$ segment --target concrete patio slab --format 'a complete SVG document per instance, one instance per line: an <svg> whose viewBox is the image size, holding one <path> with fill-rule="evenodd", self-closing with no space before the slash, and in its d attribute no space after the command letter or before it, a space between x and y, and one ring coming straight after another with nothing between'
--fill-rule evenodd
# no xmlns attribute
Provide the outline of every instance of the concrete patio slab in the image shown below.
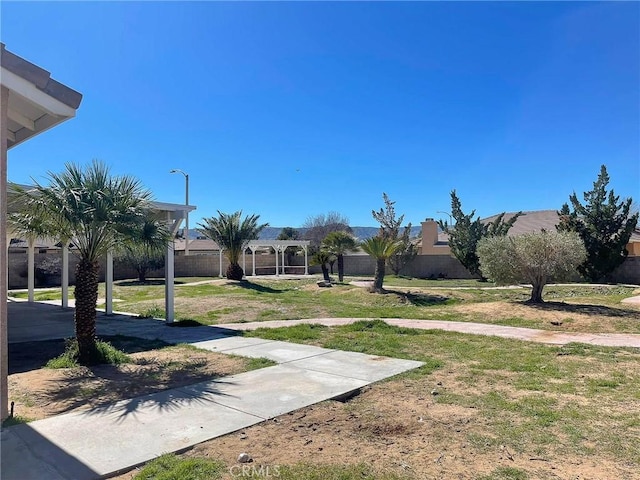
<svg viewBox="0 0 640 480"><path fill-rule="evenodd" d="M0 465L0 477L4 480L45 479L54 480L66 480L66 477L58 473L54 465L61 462L48 463L44 461L38 450L33 448L33 444L24 442L20 437L17 432L20 428L25 429L30 428L26 425L3 429L0 433L0 439L4 458ZM80 473L86 478L92 478L88 475L97 475L89 469L80 467L78 468L85 471ZM20 459L20 461L12 461L8 456ZM67 458L65 463L69 463Z"/></svg>
<svg viewBox="0 0 640 480"><path fill-rule="evenodd" d="M423 362L362 354L353 352L335 351L329 353L291 362L288 366L303 368L313 371L359 379L368 383L378 381L421 366Z"/></svg>
<svg viewBox="0 0 640 480"><path fill-rule="evenodd" d="M277 341L272 340L268 341L263 341L259 343L242 347L224 350L224 353L256 358L267 358L279 363L285 363L325 354L335 351L328 349L314 346ZM224 340L231 344L232 339ZM249 340L252 338L247 338L244 340ZM215 341L211 344L214 344L218 341ZM261 340L256 338L253 340Z"/></svg>
<svg viewBox="0 0 640 480"><path fill-rule="evenodd" d="M370 382L344 376L328 374L284 365L279 365L224 378L229 381L223 385L215 385L216 391L212 392L208 382L181 388L187 395L213 402L253 415L268 419L350 392L366 385Z"/></svg>
<svg viewBox="0 0 640 480"><path fill-rule="evenodd" d="M179 451L199 443L301 408L351 392L372 382L420 366L421 362L410 362L325 349L313 346L239 336L237 331L219 327L172 328L157 320L115 315L109 317L99 313L97 321L98 332L103 335L118 334L164 340L170 343L187 342L200 348L251 357L265 357L277 361L279 365L150 395L130 399L88 410L74 412L9 428L3 431L1 478L11 480L85 480L114 475L168 452ZM55 306L38 304L24 305L15 310L12 320L22 318L23 324L15 327L13 341L32 341L35 333L45 339L64 338L73 334L73 311ZM328 357L325 362L317 362L321 357Z"/></svg>
<svg viewBox="0 0 640 480"><path fill-rule="evenodd" d="M167 452L179 451L200 442L261 422L263 418L215 403L212 398L225 393L215 393L218 387L215 382L208 382L209 396L195 396L184 390L171 390L143 397L127 400L101 408L66 414L12 428L13 432L26 444L31 452L38 452L39 456L54 465L63 478L81 480L112 474L120 470L134 466ZM86 470L77 469L77 464L60 457L60 451L71 453ZM231 385L226 380L222 382L227 388ZM25 480L25 475L15 477Z"/></svg>
<svg viewBox="0 0 640 480"><path fill-rule="evenodd" d="M197 342L192 343L194 346L211 351L229 353L228 351L265 344L269 344L273 341L259 338L236 336L227 336L223 338Z"/></svg>

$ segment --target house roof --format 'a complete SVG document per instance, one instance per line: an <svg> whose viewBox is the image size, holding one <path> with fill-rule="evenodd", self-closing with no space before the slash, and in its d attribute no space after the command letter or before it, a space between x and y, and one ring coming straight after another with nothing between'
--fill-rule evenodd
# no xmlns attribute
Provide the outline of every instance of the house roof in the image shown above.
<svg viewBox="0 0 640 480"><path fill-rule="evenodd" d="M191 252L196 251L218 251L219 249L217 243L212 240L208 239L190 239L189 244L189 249ZM185 239L176 239L174 242L174 251L185 251Z"/></svg>
<svg viewBox="0 0 640 480"><path fill-rule="evenodd" d="M559 216L556 210L539 210L537 211L529 211L523 212L517 219L513 226L509 229L508 234L510 236L522 235L522 234L541 231L543 229L550 231L555 231L559 221ZM629 242L640 242L640 228L636 228L631 237ZM438 236L438 244L442 241L448 242L448 235L441 232ZM498 216L498 214L482 219L483 223L493 222ZM507 212L504 216L504 220L508 220L514 216L517 212Z"/></svg>
<svg viewBox="0 0 640 480"><path fill-rule="evenodd" d="M556 210L541 210L537 211L531 211L523 212L511 228L507 234L511 236L540 231L544 229L548 231L555 231L556 226L559 222L559 216ZM494 221L499 215L495 215L482 219L482 223L488 223ZM510 219L518 212L509 212L504 215L505 221Z"/></svg>
<svg viewBox="0 0 640 480"><path fill-rule="evenodd" d="M7 147L11 148L40 133L68 119L73 117L82 100L82 94L51 78L49 72L7 50L4 44L0 43L0 52L1 84L9 89L7 118Z"/></svg>

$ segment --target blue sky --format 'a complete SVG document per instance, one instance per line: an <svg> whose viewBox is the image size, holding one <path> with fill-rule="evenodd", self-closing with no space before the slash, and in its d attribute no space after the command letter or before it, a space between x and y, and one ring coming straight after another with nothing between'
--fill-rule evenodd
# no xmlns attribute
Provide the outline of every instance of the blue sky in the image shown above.
<svg viewBox="0 0 640 480"><path fill-rule="evenodd" d="M198 206L190 225L218 211L256 213L273 226L300 226L308 216L335 210L347 216L354 226L376 225L370 211L382 206L382 192L387 192L405 218L415 224L450 210L449 190L456 188L466 210L475 208L481 216L516 210L559 209L572 192L589 190L603 162L608 168L616 193L640 199L640 3L538 2L510 3L482 2L329 2L325 3L121 2L1 2L1 38L9 50L51 71L53 77L85 95L76 118L9 151L9 178L16 183L42 178L47 170L60 171L66 161L85 163L97 157L110 165L114 173L135 175L162 201L181 203L184 199L184 178L167 172L176 167L191 174L191 203Z"/></svg>

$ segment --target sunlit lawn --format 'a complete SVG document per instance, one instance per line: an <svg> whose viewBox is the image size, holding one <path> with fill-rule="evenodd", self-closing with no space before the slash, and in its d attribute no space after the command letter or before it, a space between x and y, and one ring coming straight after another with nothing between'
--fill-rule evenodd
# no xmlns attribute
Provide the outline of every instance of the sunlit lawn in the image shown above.
<svg viewBox="0 0 640 480"><path fill-rule="evenodd" d="M474 418L461 430L454 418L443 427L445 432L433 431L429 441L444 448L448 445L467 444L477 455L459 462L467 462L472 472L474 457L490 458L505 447L517 458L511 466L496 466L489 475L472 477L487 479L514 479L555 478L549 466L565 461L575 462L583 458L609 461L628 474L640 468L640 444L637 440L640 424L636 409L628 407L640 401L640 349L598 347L576 344L557 347L492 337L394 327L374 319L340 327L304 325L273 329L259 329L244 335L316 345L329 348L424 361L424 366L378 384L372 390L376 396L350 402L344 406L360 423L368 421L372 398L382 398L399 393L409 409L419 404L438 378L439 393L434 399L437 404L454 408ZM406 473L400 476L360 464L346 453L344 459L332 462L318 453L315 465L285 464L281 466L284 478L340 479L345 480L370 479L423 478ZM172 455L154 463L134 478L153 478L144 475L154 469L166 469L170 478L224 478L225 465L200 457L181 457ZM203 468L220 469L210 475L182 477L195 471L200 461ZM543 470L532 471L525 460L533 457L544 460ZM377 410L373 423L392 422L385 411ZM411 466L414 453L408 453L404 460ZM327 409L335 416L336 410Z"/></svg>
<svg viewBox="0 0 640 480"><path fill-rule="evenodd" d="M640 333L640 310L620 303L623 298L631 296L635 290L631 287L615 285L607 286L574 285L568 286L547 286L543 296L548 303L539 307L529 306L524 303L529 297L529 288L496 289L491 283L472 280L429 280L387 276L385 283L388 294L370 294L365 288L348 284L352 280L363 280L367 277L347 277L344 284L336 284L330 288L316 287L317 275L295 279L252 279L242 282L229 282L223 279L176 278L175 299L176 319L193 320L205 324L328 317L382 318L399 318L477 322L526 327L574 331ZM115 310L159 318L164 315L164 283L162 279L152 280L143 284L133 280L117 281L114 286ZM60 299L60 291L54 290L36 291L35 300ZM556 326L550 323L550 319L559 319L563 325ZM99 297L104 299L104 284L100 284ZM184 285L188 283L210 281L197 285ZM25 298L27 294L23 292L14 295Z"/></svg>

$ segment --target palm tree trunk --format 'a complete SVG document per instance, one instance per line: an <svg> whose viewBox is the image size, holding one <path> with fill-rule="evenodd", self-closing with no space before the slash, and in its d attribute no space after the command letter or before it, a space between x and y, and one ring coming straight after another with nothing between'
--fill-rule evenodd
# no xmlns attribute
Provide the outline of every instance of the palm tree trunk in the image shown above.
<svg viewBox="0 0 640 480"><path fill-rule="evenodd" d="M384 292L383 285L384 278L385 274L385 270L386 258L378 258L376 261L376 267L375 271L373 288L373 292L380 293Z"/></svg>
<svg viewBox="0 0 640 480"><path fill-rule="evenodd" d="M337 256L338 268L338 272L339 282L343 283L344 275L344 257L342 254L338 254Z"/></svg>
<svg viewBox="0 0 640 480"><path fill-rule="evenodd" d="M329 271L326 263L322 263L321 267L323 275L323 278L326 283L330 283Z"/></svg>
<svg viewBox="0 0 640 480"><path fill-rule="evenodd" d="M228 280L235 280L239 281L243 280L244 272L242 268L239 264L230 263L228 267L226 272L226 276Z"/></svg>
<svg viewBox="0 0 640 480"><path fill-rule="evenodd" d="M79 362L82 364L91 364L95 357L96 343L96 309L98 293L98 266L97 262L93 262L83 259L78 264L76 268L75 305L75 329L79 352Z"/></svg>

